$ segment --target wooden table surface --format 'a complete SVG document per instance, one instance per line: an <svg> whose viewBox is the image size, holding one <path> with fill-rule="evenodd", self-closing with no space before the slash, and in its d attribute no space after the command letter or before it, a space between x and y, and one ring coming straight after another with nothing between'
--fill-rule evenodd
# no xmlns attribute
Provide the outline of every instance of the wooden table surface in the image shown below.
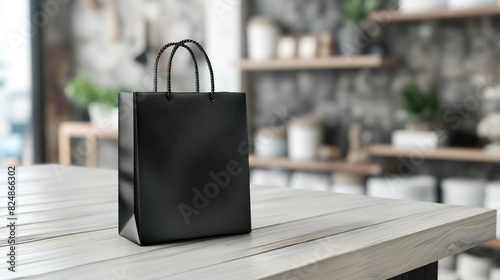
<svg viewBox="0 0 500 280"><path fill-rule="evenodd" d="M8 272L5 256L7 244L6 231L2 225L0 243L0 278L29 277L40 279L251 279L299 279L316 278L339 279L387 279L479 245L495 237L496 212L492 210L407 201L286 189L282 188L252 186L252 218L253 230L252 234L179 242L155 246L139 247L118 235L117 171L45 165L22 168L18 170L18 231L17 244L18 264L16 273ZM0 203L2 223L6 223L7 169L0 169Z"/></svg>

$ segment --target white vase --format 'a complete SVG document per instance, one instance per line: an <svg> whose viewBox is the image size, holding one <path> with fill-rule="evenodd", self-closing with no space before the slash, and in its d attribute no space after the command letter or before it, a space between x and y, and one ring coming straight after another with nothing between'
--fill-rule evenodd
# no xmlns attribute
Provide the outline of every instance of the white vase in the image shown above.
<svg viewBox="0 0 500 280"><path fill-rule="evenodd" d="M88 108L91 124L95 127L103 129L118 129L118 108L112 107L102 104L97 103L89 104Z"/></svg>
<svg viewBox="0 0 500 280"><path fill-rule="evenodd" d="M289 123L287 131L288 137L288 154L290 159L296 161L302 161L313 160L318 158L320 147L323 141L323 125L322 120L310 118L298 118L293 120Z"/></svg>
<svg viewBox="0 0 500 280"><path fill-rule="evenodd" d="M483 207L483 202L486 182L484 180L480 180L464 178L448 178L442 180L443 200L444 204L457 205L476 207Z"/></svg>
<svg viewBox="0 0 500 280"><path fill-rule="evenodd" d="M275 58L276 51L277 47L278 38L280 34L280 30L278 24L272 20L267 18L259 17L255 17L250 19L247 25L247 36L248 55L250 60L258 61L269 60Z"/></svg>

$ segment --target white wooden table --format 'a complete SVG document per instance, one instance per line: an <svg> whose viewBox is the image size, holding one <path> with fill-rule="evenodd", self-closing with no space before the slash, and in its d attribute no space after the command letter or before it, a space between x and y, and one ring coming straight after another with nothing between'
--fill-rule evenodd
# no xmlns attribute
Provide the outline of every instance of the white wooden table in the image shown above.
<svg viewBox="0 0 500 280"><path fill-rule="evenodd" d="M18 219L17 238L17 273L8 272L5 259L7 248L6 228L6 169L0 169L1 236L0 241L0 278L28 277L40 279L259 279L388 279L436 279L437 260L477 246L495 237L495 211L491 210L426 203L265 187L252 186L252 216L253 230L252 234L180 242L155 246L140 247L119 236L117 228L117 172L104 170L46 165L18 169L17 210Z"/></svg>

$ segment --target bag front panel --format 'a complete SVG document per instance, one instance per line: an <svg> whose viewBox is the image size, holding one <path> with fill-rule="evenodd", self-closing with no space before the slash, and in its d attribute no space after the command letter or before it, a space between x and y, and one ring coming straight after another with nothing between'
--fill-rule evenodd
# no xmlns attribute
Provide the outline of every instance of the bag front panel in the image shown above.
<svg viewBox="0 0 500 280"><path fill-rule="evenodd" d="M170 103L163 93L137 93L137 117L136 129L137 137L137 174L141 240L144 245L167 241L227 234L245 233L251 231L250 216L248 148L245 93L216 93L215 102L210 102L209 93L174 93Z"/></svg>

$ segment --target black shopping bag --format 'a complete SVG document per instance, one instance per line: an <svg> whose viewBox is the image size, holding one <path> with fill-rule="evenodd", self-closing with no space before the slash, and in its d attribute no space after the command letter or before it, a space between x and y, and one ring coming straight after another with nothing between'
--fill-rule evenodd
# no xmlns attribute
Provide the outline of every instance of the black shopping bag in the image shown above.
<svg viewBox="0 0 500 280"><path fill-rule="evenodd" d="M155 66L154 92L119 93L119 234L124 237L140 245L148 245L184 239L246 233L251 231L249 184L248 145L245 93L215 92L213 72L209 58L201 46L193 40L185 40L166 45L158 55ZM195 61L194 53L184 44L192 43L200 49L206 58L211 77L211 92L199 93L197 66L195 62L196 78L196 92L172 92L170 80L172 60L178 47L187 48ZM157 67L160 56L169 46L174 46L169 59L168 87L167 92L157 92Z"/></svg>

